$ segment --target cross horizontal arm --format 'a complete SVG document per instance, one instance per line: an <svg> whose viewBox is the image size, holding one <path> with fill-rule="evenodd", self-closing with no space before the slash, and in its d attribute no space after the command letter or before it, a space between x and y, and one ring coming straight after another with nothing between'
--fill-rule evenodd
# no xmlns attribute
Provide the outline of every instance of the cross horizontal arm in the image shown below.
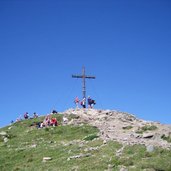
<svg viewBox="0 0 171 171"><path fill-rule="evenodd" d="M73 78L84 78L95 79L95 76L89 76L77 75L72 75Z"/></svg>
<svg viewBox="0 0 171 171"><path fill-rule="evenodd" d="M72 78L83 78L83 76L81 75L72 75Z"/></svg>
<svg viewBox="0 0 171 171"><path fill-rule="evenodd" d="M85 78L88 78L95 79L95 76L85 76Z"/></svg>

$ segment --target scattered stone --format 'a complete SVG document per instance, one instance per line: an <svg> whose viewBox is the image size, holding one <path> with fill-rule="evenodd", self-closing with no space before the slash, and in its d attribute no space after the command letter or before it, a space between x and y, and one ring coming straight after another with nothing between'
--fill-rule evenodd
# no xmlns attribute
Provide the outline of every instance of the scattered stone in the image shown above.
<svg viewBox="0 0 171 171"><path fill-rule="evenodd" d="M72 159L82 158L83 157L87 157L91 156L91 153L86 153L88 154L81 154L69 157L67 160L68 161Z"/></svg>
<svg viewBox="0 0 171 171"><path fill-rule="evenodd" d="M107 140L105 140L104 139L103 144L107 144Z"/></svg>
<svg viewBox="0 0 171 171"><path fill-rule="evenodd" d="M142 135L135 133L134 133L129 136L137 138L142 138Z"/></svg>
<svg viewBox="0 0 171 171"><path fill-rule="evenodd" d="M0 135L3 136L7 136L7 133L5 131L1 131L3 132L0 132Z"/></svg>
<svg viewBox="0 0 171 171"><path fill-rule="evenodd" d="M146 147L146 151L149 152L153 152L155 148L154 147L153 145L149 145Z"/></svg>
<svg viewBox="0 0 171 171"><path fill-rule="evenodd" d="M99 147L92 147L84 149L85 152L92 151L100 150L99 149Z"/></svg>
<svg viewBox="0 0 171 171"><path fill-rule="evenodd" d="M27 148L16 148L15 151L23 151Z"/></svg>
<svg viewBox="0 0 171 171"><path fill-rule="evenodd" d="M128 141L128 138L126 137L122 139L124 140L122 141Z"/></svg>
<svg viewBox="0 0 171 171"><path fill-rule="evenodd" d="M121 171L128 171L128 169L122 167L120 170Z"/></svg>
<svg viewBox="0 0 171 171"><path fill-rule="evenodd" d="M79 167L77 166L75 166L71 168L71 171L78 171Z"/></svg>
<svg viewBox="0 0 171 171"><path fill-rule="evenodd" d="M126 146L122 146L119 150L117 150L115 155L118 157L121 156L125 147Z"/></svg>
<svg viewBox="0 0 171 171"><path fill-rule="evenodd" d="M146 168L148 169L143 169L143 171L157 171L155 169L151 168Z"/></svg>
<svg viewBox="0 0 171 171"><path fill-rule="evenodd" d="M7 143L9 139L6 137L4 139L4 143Z"/></svg>
<svg viewBox="0 0 171 171"><path fill-rule="evenodd" d="M52 160L52 158L50 157L43 157L43 162L46 162Z"/></svg>
<svg viewBox="0 0 171 171"><path fill-rule="evenodd" d="M155 135L152 133L143 133L143 136L141 137L146 138L151 138Z"/></svg>
<svg viewBox="0 0 171 171"><path fill-rule="evenodd" d="M115 165L108 164L108 171L112 171L114 166Z"/></svg>
<svg viewBox="0 0 171 171"><path fill-rule="evenodd" d="M34 144L30 146L32 148L36 148L37 146L37 144Z"/></svg>

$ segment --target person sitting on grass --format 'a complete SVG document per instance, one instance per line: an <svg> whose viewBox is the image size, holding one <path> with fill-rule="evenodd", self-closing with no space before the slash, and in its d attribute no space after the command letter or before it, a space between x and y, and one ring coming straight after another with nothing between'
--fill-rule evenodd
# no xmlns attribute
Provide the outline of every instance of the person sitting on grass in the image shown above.
<svg viewBox="0 0 171 171"><path fill-rule="evenodd" d="M57 120L56 118L52 118L50 122L50 125L55 127L56 126L58 125Z"/></svg>
<svg viewBox="0 0 171 171"><path fill-rule="evenodd" d="M44 120L43 123L44 126L45 124L45 127L50 126L50 115L47 115Z"/></svg>
<svg viewBox="0 0 171 171"><path fill-rule="evenodd" d="M67 124L68 122L68 117L67 119L64 115L63 120L63 124Z"/></svg>
<svg viewBox="0 0 171 171"><path fill-rule="evenodd" d="M33 118L38 118L38 115L35 111L33 114Z"/></svg>
<svg viewBox="0 0 171 171"><path fill-rule="evenodd" d="M29 115L27 111L24 115L24 118L27 119L29 118Z"/></svg>

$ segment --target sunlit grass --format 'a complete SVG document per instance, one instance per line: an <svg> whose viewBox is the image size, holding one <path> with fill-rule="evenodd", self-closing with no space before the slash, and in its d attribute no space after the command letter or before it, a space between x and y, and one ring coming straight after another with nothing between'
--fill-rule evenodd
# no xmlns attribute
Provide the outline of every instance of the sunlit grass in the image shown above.
<svg viewBox="0 0 171 171"><path fill-rule="evenodd" d="M0 136L0 171L15 171L19 170L38 171L57 171L86 170L101 171L108 170L109 166L113 171L118 170L122 167L126 167L130 171L148 169L171 171L171 165L170 160L171 156L171 152L167 150L157 148L152 152L150 153L146 151L146 147L142 145L126 146L118 157L117 151L124 146L114 141L103 142L103 141L99 136L99 130L95 127L83 124L76 126L70 125L62 126L62 115L59 114L54 116L58 118L59 126L57 127L50 127L38 129L35 123L43 121L44 117L33 119L25 120L4 128L0 128L0 132L4 130L7 134L8 142L5 143L2 136ZM51 161L43 162L43 157L51 157ZM70 119L74 118L76 117L72 115ZM81 156L77 158L73 156Z"/></svg>

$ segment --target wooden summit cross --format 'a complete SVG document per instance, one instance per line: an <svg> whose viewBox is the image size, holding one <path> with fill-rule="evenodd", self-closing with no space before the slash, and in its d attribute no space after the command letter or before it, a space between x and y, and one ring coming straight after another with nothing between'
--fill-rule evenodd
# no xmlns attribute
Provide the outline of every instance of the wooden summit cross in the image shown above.
<svg viewBox="0 0 171 171"><path fill-rule="evenodd" d="M86 78L91 79L95 79L95 76L89 76L85 75L85 68L83 65L82 71L82 75L72 75L72 78L82 78L82 88L83 98L86 98L86 81L85 83Z"/></svg>

